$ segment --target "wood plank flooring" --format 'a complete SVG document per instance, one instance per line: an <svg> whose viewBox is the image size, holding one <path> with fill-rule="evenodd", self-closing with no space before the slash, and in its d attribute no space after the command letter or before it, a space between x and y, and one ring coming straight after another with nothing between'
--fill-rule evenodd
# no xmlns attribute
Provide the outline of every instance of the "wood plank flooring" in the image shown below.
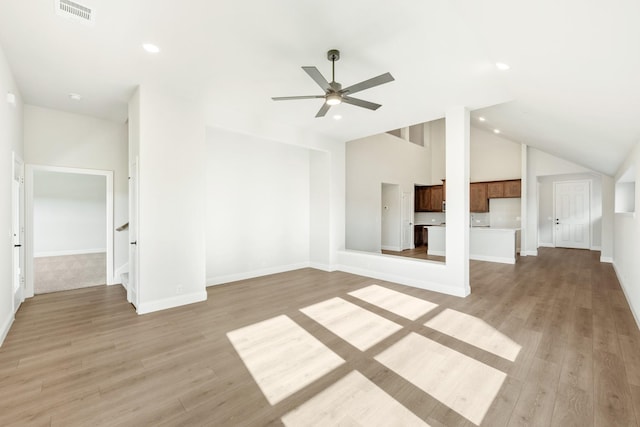
<svg viewBox="0 0 640 427"><path fill-rule="evenodd" d="M640 418L640 333L610 264L599 264L597 252L542 248L538 257L521 257L515 266L471 261L471 296L458 298L339 272L330 273L307 269L208 288L207 302L141 316L136 315L121 287L97 287L40 295L24 303L0 352L0 426L146 426L276 426L311 425L311 416L322 425L389 425L472 426L638 426ZM232 332L284 315L299 333L292 339L275 334L274 344L285 356L261 358L263 342L250 369L272 373L273 363L286 363L289 339L302 349L311 337L344 362L328 369L310 382L303 382L271 405L229 338L261 339ZM340 337L300 310L338 298L401 326L399 330L358 349L358 337L349 332ZM355 323L368 318L358 310L345 310L343 319L328 306L321 306L330 311L319 313L340 325L350 315ZM241 351L256 356L245 340ZM485 378L476 388L472 378ZM500 342L491 343L492 333Z"/></svg>

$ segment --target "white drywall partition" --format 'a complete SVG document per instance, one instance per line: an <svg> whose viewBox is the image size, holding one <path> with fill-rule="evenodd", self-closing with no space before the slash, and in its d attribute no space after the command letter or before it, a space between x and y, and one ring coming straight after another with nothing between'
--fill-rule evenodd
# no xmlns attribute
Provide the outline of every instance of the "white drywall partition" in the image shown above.
<svg viewBox="0 0 640 427"><path fill-rule="evenodd" d="M207 295L205 288L205 272L206 268L204 215L205 211L205 126L202 108L193 102L167 93L163 90L152 86L140 86L133 100L138 112L136 127L139 131L139 182L138 213L139 220L137 248L139 261L138 304L137 309L140 314L205 300Z"/></svg>

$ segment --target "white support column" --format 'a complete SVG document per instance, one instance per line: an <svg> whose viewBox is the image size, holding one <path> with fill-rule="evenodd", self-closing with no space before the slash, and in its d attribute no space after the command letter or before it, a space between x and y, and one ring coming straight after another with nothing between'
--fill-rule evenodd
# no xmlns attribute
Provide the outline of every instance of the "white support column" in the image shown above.
<svg viewBox="0 0 640 427"><path fill-rule="evenodd" d="M469 276L469 227L470 223L469 202L470 148L470 118L469 111L464 107L459 106L449 108L446 112L446 169L447 173L446 182L446 265L456 286L463 288L465 296L470 293Z"/></svg>

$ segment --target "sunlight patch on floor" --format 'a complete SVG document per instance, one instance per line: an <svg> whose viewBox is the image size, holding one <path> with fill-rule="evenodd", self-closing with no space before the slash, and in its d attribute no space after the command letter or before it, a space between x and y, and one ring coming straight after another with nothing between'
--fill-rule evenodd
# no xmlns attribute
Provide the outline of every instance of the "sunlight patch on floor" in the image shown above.
<svg viewBox="0 0 640 427"><path fill-rule="evenodd" d="M226 334L270 404L274 405L313 382L344 363L344 360L288 317L281 315L249 326L232 331Z"/></svg>
<svg viewBox="0 0 640 427"><path fill-rule="evenodd" d="M477 425L481 423L488 410L506 378L506 374L474 359L429 339L412 332L392 346L378 355L375 359L436 399Z"/></svg>
<svg viewBox="0 0 640 427"><path fill-rule="evenodd" d="M358 371L353 371L294 410L286 414L282 418L283 423L288 427L361 426L373 427L402 426L430 426L377 386Z"/></svg>
<svg viewBox="0 0 640 427"><path fill-rule="evenodd" d="M425 323L424 325L428 327L506 359L513 362L517 357L521 349L521 346L505 335L479 318L450 309L446 309Z"/></svg>
<svg viewBox="0 0 640 427"><path fill-rule="evenodd" d="M427 313L438 306L437 304L377 285L372 285L349 293L351 295L364 301L410 320L414 320Z"/></svg>
<svg viewBox="0 0 640 427"><path fill-rule="evenodd" d="M322 325L330 331L360 350L365 351L402 328L402 326L338 297L300 309L300 311Z"/></svg>

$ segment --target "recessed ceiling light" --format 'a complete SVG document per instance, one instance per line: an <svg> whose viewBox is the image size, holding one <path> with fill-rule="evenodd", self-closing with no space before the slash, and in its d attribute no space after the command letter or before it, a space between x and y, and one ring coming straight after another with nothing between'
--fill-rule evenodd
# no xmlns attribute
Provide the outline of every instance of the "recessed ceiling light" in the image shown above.
<svg viewBox="0 0 640 427"><path fill-rule="evenodd" d="M160 48L156 45L149 43L145 43L141 46L143 46L144 50L148 52L149 53L158 53L160 52Z"/></svg>
<svg viewBox="0 0 640 427"><path fill-rule="evenodd" d="M69 93L69 95L68 95L71 100L78 101L82 99L82 96L80 94L74 93Z"/></svg>
<svg viewBox="0 0 640 427"><path fill-rule="evenodd" d="M498 62L494 65L500 70L505 71L510 69L510 67L508 64L500 62Z"/></svg>
<svg viewBox="0 0 640 427"><path fill-rule="evenodd" d="M335 115L332 117L336 120L341 120L342 118L342 116L340 115Z"/></svg>
<svg viewBox="0 0 640 427"><path fill-rule="evenodd" d="M481 122L485 122L486 119L483 117L478 117L478 120Z"/></svg>
<svg viewBox="0 0 640 427"><path fill-rule="evenodd" d="M501 131L499 129L495 129L492 131L496 134L500 134Z"/></svg>

